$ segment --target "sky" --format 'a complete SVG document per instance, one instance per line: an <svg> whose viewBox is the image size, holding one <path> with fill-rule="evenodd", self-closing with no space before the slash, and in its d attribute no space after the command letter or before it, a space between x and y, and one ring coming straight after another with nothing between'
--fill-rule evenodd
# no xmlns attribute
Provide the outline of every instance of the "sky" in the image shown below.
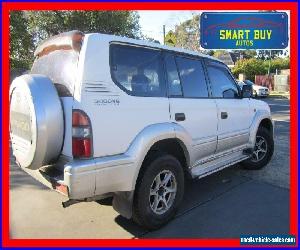
<svg viewBox="0 0 300 250"><path fill-rule="evenodd" d="M148 36L157 40L162 44L163 40L163 25L167 26L166 27L166 33L170 30L174 31L175 25L177 25L191 18L193 14L197 13L194 11L138 11L138 12L140 16L140 20L141 30L143 34Z"/></svg>
<svg viewBox="0 0 300 250"><path fill-rule="evenodd" d="M175 26L189 19L194 15L198 15L201 14L201 11L163 11L157 10L159 11L138 11L140 18L140 22L141 30L143 34L158 41L163 45L163 25L167 26L166 27L166 33L171 30L175 31ZM287 48L289 52L290 43ZM291 14L287 11L288 16ZM277 10L280 11L282 10Z"/></svg>

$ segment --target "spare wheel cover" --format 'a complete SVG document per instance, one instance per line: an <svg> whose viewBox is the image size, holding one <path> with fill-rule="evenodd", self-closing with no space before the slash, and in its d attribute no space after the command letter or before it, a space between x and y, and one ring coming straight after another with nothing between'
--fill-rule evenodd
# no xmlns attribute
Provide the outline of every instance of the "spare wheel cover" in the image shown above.
<svg viewBox="0 0 300 250"><path fill-rule="evenodd" d="M10 88L10 132L13 154L15 155L17 163L22 167L32 169L37 169L45 165L52 163L59 155L62 148L64 132L64 127L63 112L60 100L54 85L50 79L42 75L23 75L14 80Z"/></svg>

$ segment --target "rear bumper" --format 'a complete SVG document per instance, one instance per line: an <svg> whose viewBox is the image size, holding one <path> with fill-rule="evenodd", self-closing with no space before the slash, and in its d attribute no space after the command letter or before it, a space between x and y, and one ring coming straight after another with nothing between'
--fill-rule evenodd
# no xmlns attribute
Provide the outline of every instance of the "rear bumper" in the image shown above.
<svg viewBox="0 0 300 250"><path fill-rule="evenodd" d="M134 190L135 167L134 160L124 154L115 156L97 158L85 160L77 160L66 162L59 161L55 166L46 166L39 170L31 170L23 169L28 173L48 187L57 191L69 197L69 199L84 199L116 192L121 191L130 191Z"/></svg>
<svg viewBox="0 0 300 250"><path fill-rule="evenodd" d="M125 155L96 158L89 160L77 160L66 164L64 168L64 183L68 188L68 195L70 199L80 199L90 197L121 191L132 191L134 188L134 182L135 170L134 161L129 157Z"/></svg>
<svg viewBox="0 0 300 250"><path fill-rule="evenodd" d="M188 145L186 149L188 162L190 160L188 152L192 147L191 140L182 127L174 123L160 123L149 125L140 132L131 143L128 149L125 153L117 155L96 158L83 160L76 160L68 159L64 162L58 164L54 167L48 169L58 169L60 173L55 176L51 176L52 181L47 181L48 186L57 190L55 187L63 185L63 190L67 190L67 196L71 199L82 199L103 196L118 192L130 192L135 189L135 185L140 169L147 154L151 148L157 141L173 138L178 138L184 145ZM43 176L50 177L46 171ZM43 183L46 178L42 177ZM34 172L40 172L36 170Z"/></svg>

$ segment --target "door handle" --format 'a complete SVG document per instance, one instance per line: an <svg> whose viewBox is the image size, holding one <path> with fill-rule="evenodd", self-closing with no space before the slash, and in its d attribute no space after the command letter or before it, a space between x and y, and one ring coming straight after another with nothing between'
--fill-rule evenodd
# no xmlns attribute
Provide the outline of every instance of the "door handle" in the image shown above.
<svg viewBox="0 0 300 250"><path fill-rule="evenodd" d="M227 119L228 117L228 113L226 112L221 112L221 119Z"/></svg>
<svg viewBox="0 0 300 250"><path fill-rule="evenodd" d="M184 121L185 119L185 114L183 113L175 113L175 120L178 121Z"/></svg>

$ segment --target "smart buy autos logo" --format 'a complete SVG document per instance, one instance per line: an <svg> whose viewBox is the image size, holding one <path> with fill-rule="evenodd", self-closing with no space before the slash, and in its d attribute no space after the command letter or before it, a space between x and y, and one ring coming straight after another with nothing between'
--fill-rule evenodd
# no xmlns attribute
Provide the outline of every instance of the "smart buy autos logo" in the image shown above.
<svg viewBox="0 0 300 250"><path fill-rule="evenodd" d="M219 32L220 37L218 38L221 40L226 40L230 39L231 40L235 40L235 45L237 48L241 46L244 46L253 47L255 40L263 40L268 39L266 40L271 40L272 30L253 30L251 33L251 30L247 29L243 30L239 29L238 30L226 29L221 29Z"/></svg>
<svg viewBox="0 0 300 250"><path fill-rule="evenodd" d="M288 43L288 17L286 13L282 12L227 12L223 13L219 12L205 12L201 14L200 25L200 31L201 35L200 38L201 46L206 49L283 49L287 47Z"/></svg>

